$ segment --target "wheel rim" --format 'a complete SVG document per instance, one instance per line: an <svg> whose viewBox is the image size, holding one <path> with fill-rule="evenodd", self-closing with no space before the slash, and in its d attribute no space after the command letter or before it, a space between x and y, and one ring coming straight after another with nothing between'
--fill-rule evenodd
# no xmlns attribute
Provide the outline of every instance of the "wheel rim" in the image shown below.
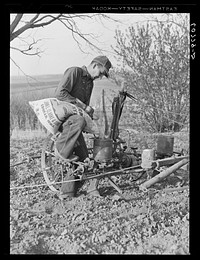
<svg viewBox="0 0 200 260"><path fill-rule="evenodd" d="M57 138L55 135L50 134L45 140L41 155L41 163L43 175L45 181L50 189L54 192L60 192L60 190L62 183L64 179L64 175L66 174L66 169L64 172L64 166L56 160L54 153L55 142ZM60 182L57 184L55 183Z"/></svg>

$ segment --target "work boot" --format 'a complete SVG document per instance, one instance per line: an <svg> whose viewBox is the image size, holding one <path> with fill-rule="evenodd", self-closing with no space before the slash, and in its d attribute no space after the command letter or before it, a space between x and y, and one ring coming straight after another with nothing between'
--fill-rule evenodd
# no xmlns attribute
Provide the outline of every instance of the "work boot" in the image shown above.
<svg viewBox="0 0 200 260"><path fill-rule="evenodd" d="M65 174L64 181L68 181L70 182L65 182L61 185L60 192L60 197L63 199L69 197L74 197L76 196L77 188L77 184L75 181L75 177L72 169L69 169ZM80 158L77 156L72 154L69 158L65 159L67 158L62 157L62 156L58 151L56 147L55 148L55 152L54 150L56 160L57 159L59 159L64 163L68 163L74 161L76 161Z"/></svg>
<svg viewBox="0 0 200 260"><path fill-rule="evenodd" d="M74 180L75 180L75 178L73 174L72 170L68 170L68 173L67 171L65 178L64 176L64 181L69 181L71 182L67 182L63 183L60 189L60 194L62 198L73 197L75 197L76 193L76 184Z"/></svg>
<svg viewBox="0 0 200 260"><path fill-rule="evenodd" d="M101 196L98 190L97 189L97 185L98 187L99 180L95 178L96 179L90 179L90 184L88 189L87 194L91 196L101 197Z"/></svg>

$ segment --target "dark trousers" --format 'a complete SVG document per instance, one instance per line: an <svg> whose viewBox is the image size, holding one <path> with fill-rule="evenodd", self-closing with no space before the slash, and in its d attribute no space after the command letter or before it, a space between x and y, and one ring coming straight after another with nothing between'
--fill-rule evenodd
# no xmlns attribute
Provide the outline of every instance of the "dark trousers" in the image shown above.
<svg viewBox="0 0 200 260"><path fill-rule="evenodd" d="M84 118L82 116L78 115L72 115L62 124L60 129L61 133L56 142L56 147L59 153L65 158L69 158L72 154L74 152L78 157L79 155L79 161L84 161L84 159L88 157L88 152L86 144L83 136L82 131L84 128L86 123Z"/></svg>
<svg viewBox="0 0 200 260"><path fill-rule="evenodd" d="M58 151L61 155L62 157L67 158L74 152L78 157L79 155L79 161L84 161L84 159L88 157L88 152L86 144L83 136L82 131L84 128L86 123L84 118L78 115L71 115L61 126L61 130L60 128L61 133L56 142L56 147ZM63 193L63 194L67 194L72 196L76 193L75 189L76 190L75 186L70 183L63 183L61 189ZM97 189L98 184L99 180L97 179L91 179L88 191L89 192ZM73 179L75 177L70 177L70 173L65 177L68 179L72 178Z"/></svg>

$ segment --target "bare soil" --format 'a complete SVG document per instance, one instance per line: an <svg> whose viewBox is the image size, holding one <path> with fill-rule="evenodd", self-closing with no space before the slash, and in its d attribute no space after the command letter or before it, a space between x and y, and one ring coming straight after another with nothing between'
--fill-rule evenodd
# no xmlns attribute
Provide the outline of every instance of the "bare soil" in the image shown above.
<svg viewBox="0 0 200 260"><path fill-rule="evenodd" d="M101 180L99 186L99 190L102 196L101 198L91 197L86 194L87 182L80 188L76 197L67 199L63 202L46 186L35 187L23 189L10 189L10 253L13 254L190 254L189 243L189 190L176 191L172 193L164 192L164 188L180 187L189 184L189 171L186 169L180 169L162 181L156 184L147 192L143 192L138 189L140 182L145 181L146 176L135 182L134 176L128 175L123 175L116 177L116 181L123 191L123 198L109 184L105 178ZM35 160L11 168L10 175L10 184L11 188L26 185L35 185L45 183L41 172L40 159ZM24 159L29 154L40 154L44 138L36 138L34 139L11 139L10 146L10 164L13 164ZM184 141L182 147L185 143L188 150L188 139L183 137ZM138 138L135 143L143 147L143 143L140 143ZM182 145L175 142L177 148ZM151 139L152 144L155 141Z"/></svg>

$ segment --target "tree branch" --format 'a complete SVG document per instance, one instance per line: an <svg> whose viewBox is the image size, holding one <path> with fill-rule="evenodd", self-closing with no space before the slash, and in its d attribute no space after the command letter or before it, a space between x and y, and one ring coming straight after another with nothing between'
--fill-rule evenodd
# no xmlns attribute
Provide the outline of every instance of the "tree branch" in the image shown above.
<svg viewBox="0 0 200 260"><path fill-rule="evenodd" d="M24 41L27 45L28 46L27 49L21 49L11 46L10 48L14 50L16 50L22 53L23 54L31 56L36 55L40 57L40 55L43 51L38 48L34 48L34 44L35 46L38 42L44 40L42 39L35 40L33 37L33 41L32 43L28 43L25 41ZM31 53L30 52L31 50L35 52Z"/></svg>
<svg viewBox="0 0 200 260"><path fill-rule="evenodd" d="M101 49L96 46L86 38L83 36L85 35L79 32L74 30L73 26L72 24L70 28L66 23L61 20L63 19L58 19L58 21L59 21L68 29L72 32L72 35L75 41L77 42L78 46L81 50L82 51L83 51L80 46L80 44L76 38L75 39L75 35L77 35L81 38L91 46L95 49L99 50L97 51L102 51L102 49Z"/></svg>
<svg viewBox="0 0 200 260"><path fill-rule="evenodd" d="M10 42L16 38L21 34L28 29L32 28L30 27L30 23L28 23L22 27L15 32L13 32L10 36Z"/></svg>
<svg viewBox="0 0 200 260"><path fill-rule="evenodd" d="M29 22L16 31L12 33L11 33L10 37L10 41L11 41L17 37L25 31L31 28L32 29L38 27L42 27L50 24L56 20L61 16L61 14L56 17L50 15L41 17L39 20L35 21L39 15L38 13L37 15L32 18ZM46 22L41 23L37 24L36 24L37 22L42 20L46 18L47 17L51 17L52 19Z"/></svg>
<svg viewBox="0 0 200 260"><path fill-rule="evenodd" d="M17 14L15 18L10 26L10 35L11 35L16 27L20 21L23 15L24 14Z"/></svg>
<svg viewBox="0 0 200 260"><path fill-rule="evenodd" d="M10 58L17 68L23 73L26 78L29 78L37 82L39 82L39 81L32 77L26 74L16 62L10 57ZM28 85L32 87L29 81L28 84Z"/></svg>
<svg viewBox="0 0 200 260"><path fill-rule="evenodd" d="M56 20L57 20L63 15L61 14L56 17L49 15L44 16L40 18L40 19L36 21L32 24L31 28L41 27L46 26L50 24ZM46 22L41 23L37 24L35 23L39 23L38 22L43 20L48 17L51 17L52 19Z"/></svg>

